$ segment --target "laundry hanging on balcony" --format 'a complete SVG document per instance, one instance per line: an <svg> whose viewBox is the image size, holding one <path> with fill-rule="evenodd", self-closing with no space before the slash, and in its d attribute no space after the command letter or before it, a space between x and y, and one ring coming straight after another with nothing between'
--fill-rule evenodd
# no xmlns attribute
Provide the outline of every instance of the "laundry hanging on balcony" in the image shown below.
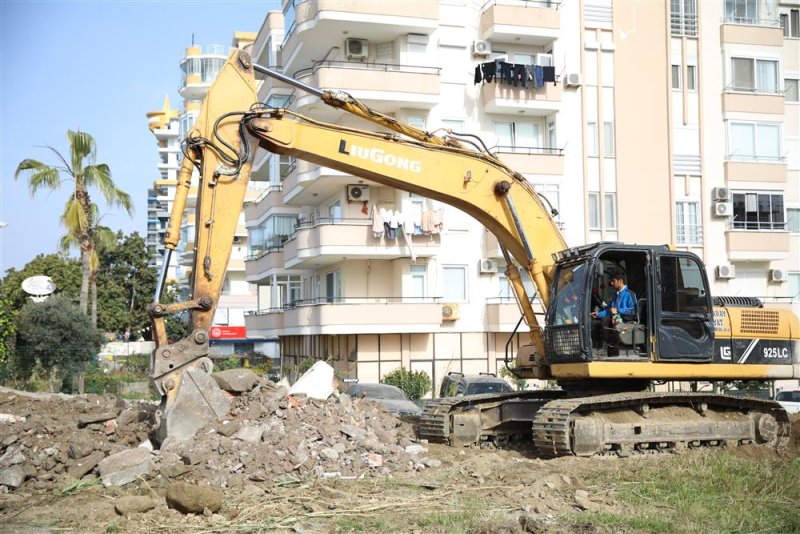
<svg viewBox="0 0 800 534"><path fill-rule="evenodd" d="M431 235L440 233L443 228L443 210L425 210L421 212L416 210L409 213L389 209L373 204L370 209L372 222L372 231L375 238L385 237L389 240L397 239L399 231L405 236Z"/></svg>
<svg viewBox="0 0 800 534"><path fill-rule="evenodd" d="M474 83L498 83L527 88L529 83L536 88L541 88L548 82L557 83L555 72L555 67L539 65L514 64L499 60L495 60L477 65L474 72Z"/></svg>

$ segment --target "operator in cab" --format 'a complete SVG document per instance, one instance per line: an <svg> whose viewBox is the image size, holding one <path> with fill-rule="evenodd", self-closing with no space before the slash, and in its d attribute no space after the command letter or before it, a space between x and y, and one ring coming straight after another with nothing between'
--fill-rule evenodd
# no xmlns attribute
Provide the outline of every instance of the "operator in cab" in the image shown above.
<svg viewBox="0 0 800 534"><path fill-rule="evenodd" d="M627 287L625 274L620 271L614 273L610 276L609 283L617 291L608 306L591 313L591 317L598 320L593 330L593 341L596 343L604 341L607 347L607 356L615 356L619 355L618 342L618 331L624 328L624 323L636 322L636 295Z"/></svg>

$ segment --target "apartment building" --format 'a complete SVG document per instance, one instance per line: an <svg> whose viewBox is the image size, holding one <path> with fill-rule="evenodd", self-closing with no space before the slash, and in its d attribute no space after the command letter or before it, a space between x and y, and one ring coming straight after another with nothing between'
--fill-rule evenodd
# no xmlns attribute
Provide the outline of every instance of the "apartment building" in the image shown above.
<svg viewBox="0 0 800 534"><path fill-rule="evenodd" d="M430 132L443 128L479 135L494 154L525 176L560 214L555 218L569 246L603 240L636 243L667 243L696 253L705 261L715 294L757 296L779 305L796 305L800 272L800 149L798 4L759 0L625 2L606 0L574 2L419 0L391 3L290 0L266 17L251 50L257 63L275 68L314 87L344 90L371 107ZM249 335L279 336L284 368L289 369L303 358L326 358L344 376L372 382L398 366L426 371L437 384L448 371L496 372L527 336L513 333L520 316L505 279L503 258L496 241L480 224L455 208L314 164L257 151L251 180L263 183L263 194L244 211L250 240L245 279L258 285L258 310L245 318ZM318 98L268 79L259 90L259 100L334 124L375 131L377 127L326 106ZM442 217L438 231L410 231L408 237L372 232L372 214L377 210L417 217L424 211ZM495 71L530 66L528 79Z"/></svg>
<svg viewBox="0 0 800 534"><path fill-rule="evenodd" d="M164 249L163 238L171 211L182 158L181 142L192 127L199 113L204 99L223 64L227 59L231 47L249 49L255 37L255 33L235 32L230 47L214 45L204 47L195 45L189 46L180 62L182 76L178 92L183 99L182 110L171 110L167 99L162 110L149 113L151 131L156 136L160 158L159 171L161 176L148 191L148 250L151 254L151 265L161 270ZM278 357L277 338L247 336L244 320L245 313L256 309L257 296L255 286L245 279L244 260L247 253L247 233L242 212L237 230L226 277L210 333L212 351L217 357L259 351L272 358ZM176 281L181 289L188 295L192 273L193 252L196 230L194 216L191 212L197 201L197 186L192 186L187 201L187 213L181 225L179 249L171 258L167 278ZM247 201L259 197L258 183L254 183L246 197ZM193 181L199 179L196 171Z"/></svg>

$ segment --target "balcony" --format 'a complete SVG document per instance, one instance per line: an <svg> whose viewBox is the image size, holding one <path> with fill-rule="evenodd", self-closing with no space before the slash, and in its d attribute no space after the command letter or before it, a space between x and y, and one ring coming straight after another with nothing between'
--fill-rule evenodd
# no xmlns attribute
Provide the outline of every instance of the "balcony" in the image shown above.
<svg viewBox="0 0 800 534"><path fill-rule="evenodd" d="M526 116L544 116L560 110L562 94L562 86L548 81L543 87L535 88L530 82L526 88L505 83L486 83L481 86L480 96L485 112L513 115L519 117L520 113Z"/></svg>
<svg viewBox="0 0 800 534"><path fill-rule="evenodd" d="M789 257L790 245L790 234L785 231L762 231L730 230L725 233L729 259L735 261L761 261L784 260Z"/></svg>
<svg viewBox="0 0 800 534"><path fill-rule="evenodd" d="M497 146L490 150L495 156L516 171L525 174L555 175L559 176L563 175L564 162L563 149L513 146Z"/></svg>
<svg viewBox="0 0 800 534"><path fill-rule="evenodd" d="M498 332L512 332L516 326L521 316L520 310L516 300L512 297L505 298L499 297L486 300L486 327L487 331Z"/></svg>
<svg viewBox="0 0 800 534"><path fill-rule="evenodd" d="M271 309L250 313L245 316L245 325L248 333L251 335L257 334L266 337L275 337L283 333L284 323L284 318L283 309Z"/></svg>
<svg viewBox="0 0 800 534"><path fill-rule="evenodd" d="M343 61L326 61L317 63L311 68L295 72L295 78L309 85L324 89L345 91L368 106L378 109L385 113L396 112L402 108L429 109L438 103L440 95L440 68L436 67L382 63L351 62ZM320 106L317 96L298 93L296 103L296 110L301 113L313 112L314 117L321 120L332 120L340 112L330 106Z"/></svg>
<svg viewBox="0 0 800 534"><path fill-rule="evenodd" d="M542 45L549 44L558 37L560 26L560 13L558 9L559 3L545 0L491 0L483 6L480 21L480 30L482 38L498 42L512 42L524 45Z"/></svg>
<svg viewBox="0 0 800 534"><path fill-rule="evenodd" d="M317 219L316 221L298 224L295 236L284 244L285 267L296 269L315 269L321 266L333 264L348 259L390 259L412 257L412 248L416 257L431 257L438 254L440 246L440 235L410 235L411 248L399 231L396 239L390 239L385 236L377 237L373 235L371 219Z"/></svg>
<svg viewBox="0 0 800 534"><path fill-rule="evenodd" d="M251 283L260 283L270 276L276 274L285 273L284 262L284 255L283 246L275 246L253 254L247 257L244 263L246 276L246 280Z"/></svg>
<svg viewBox="0 0 800 534"><path fill-rule="evenodd" d="M725 91L722 96L722 109L725 114L734 112L751 113L758 113L780 115L784 115L784 98L783 94L777 93L759 93L754 89L746 89L732 88Z"/></svg>
<svg viewBox="0 0 800 534"><path fill-rule="evenodd" d="M268 211L277 207L284 205L283 198L282 185L272 185L262 190L260 194L252 201L245 204L245 221L257 221L264 217Z"/></svg>
<svg viewBox="0 0 800 534"><path fill-rule="evenodd" d="M442 322L442 306L437 298L407 298L376 297L372 298L338 298L335 303L326 298L321 298L297 302L283 312L283 335L295 335L381 333L404 333L429 332Z"/></svg>
<svg viewBox="0 0 800 534"><path fill-rule="evenodd" d="M764 158L763 160L751 161L739 161L730 159L724 163L725 179L729 182L735 182L739 181L750 182L786 183L788 179L787 165L783 158Z"/></svg>
<svg viewBox="0 0 800 534"><path fill-rule="evenodd" d="M313 205L319 202L319 198L327 198L343 190L345 186L354 182L353 176L339 171L303 160L298 160L295 165L286 176L283 183L284 192L283 197L285 205Z"/></svg>
<svg viewBox="0 0 800 534"><path fill-rule="evenodd" d="M778 19L762 19L743 17L724 17L722 23L720 31L722 44L739 44L765 46L783 47L784 41L783 32Z"/></svg>
<svg viewBox="0 0 800 534"><path fill-rule="evenodd" d="M311 60L324 58L332 46L342 46L344 33L350 37L372 40L376 42L388 42L408 34L430 34L439 26L439 0L406 0L402 2L365 2L358 0L318 0L297 3L285 16L285 35L282 47L282 54L284 66L293 70L307 66Z"/></svg>

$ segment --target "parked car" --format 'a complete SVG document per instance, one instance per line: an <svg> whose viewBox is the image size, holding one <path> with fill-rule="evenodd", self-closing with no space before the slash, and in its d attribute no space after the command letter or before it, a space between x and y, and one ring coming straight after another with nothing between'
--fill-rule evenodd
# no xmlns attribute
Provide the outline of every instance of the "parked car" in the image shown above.
<svg viewBox="0 0 800 534"><path fill-rule="evenodd" d="M380 403L391 412L399 415L408 416L417 415L422 411L415 403L408 398L402 390L394 386L386 384L370 383L358 383L350 385L345 391L345 394L355 398L364 398L375 401Z"/></svg>
<svg viewBox="0 0 800 534"><path fill-rule="evenodd" d="M785 390L777 393L775 400L789 413L800 413L800 390Z"/></svg>
<svg viewBox="0 0 800 534"><path fill-rule="evenodd" d="M513 392L512 387L503 379L491 373L481 373L477 375L468 375L458 372L450 372L443 378L439 392L439 397L456 396L463 396L494 393Z"/></svg>

